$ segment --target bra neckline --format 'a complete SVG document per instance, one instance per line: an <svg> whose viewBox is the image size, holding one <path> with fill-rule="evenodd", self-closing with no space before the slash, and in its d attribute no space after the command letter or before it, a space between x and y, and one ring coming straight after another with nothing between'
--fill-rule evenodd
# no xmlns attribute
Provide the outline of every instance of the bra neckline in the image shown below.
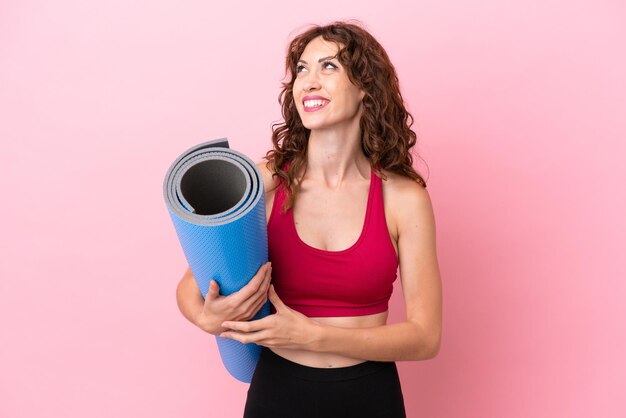
<svg viewBox="0 0 626 418"><path fill-rule="evenodd" d="M304 248L312 252L325 255L343 255L353 251L357 248L365 238L369 224L369 220L371 215L371 208L373 199L375 176L376 176L372 169L370 169L370 181L365 215L360 235L354 243L347 248L340 250L324 250L310 245L301 239L295 226L295 219L293 213L293 208L289 208L289 224L296 241Z"/></svg>

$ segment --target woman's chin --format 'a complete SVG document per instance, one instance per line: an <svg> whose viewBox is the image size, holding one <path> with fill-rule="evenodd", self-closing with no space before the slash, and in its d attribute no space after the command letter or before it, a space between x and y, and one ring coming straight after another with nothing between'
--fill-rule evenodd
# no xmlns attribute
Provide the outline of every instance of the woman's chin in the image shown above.
<svg viewBox="0 0 626 418"><path fill-rule="evenodd" d="M303 122L303 125L306 129L311 130L316 130L324 128L324 124L316 123L309 123Z"/></svg>

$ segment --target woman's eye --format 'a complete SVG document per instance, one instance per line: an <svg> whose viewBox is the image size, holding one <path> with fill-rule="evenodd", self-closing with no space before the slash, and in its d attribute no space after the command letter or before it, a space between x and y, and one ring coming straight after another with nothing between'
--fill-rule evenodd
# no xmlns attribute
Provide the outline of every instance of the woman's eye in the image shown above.
<svg viewBox="0 0 626 418"><path fill-rule="evenodd" d="M299 73L305 69L306 68L302 65L297 65L296 68L296 73Z"/></svg>
<svg viewBox="0 0 626 418"><path fill-rule="evenodd" d="M323 63L323 68L326 69L337 69L338 67L333 63L329 61L327 61Z"/></svg>

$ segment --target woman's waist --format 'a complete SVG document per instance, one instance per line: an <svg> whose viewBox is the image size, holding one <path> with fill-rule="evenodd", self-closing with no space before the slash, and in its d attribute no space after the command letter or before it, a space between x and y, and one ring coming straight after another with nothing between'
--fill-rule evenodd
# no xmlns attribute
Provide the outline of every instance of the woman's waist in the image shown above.
<svg viewBox="0 0 626 418"><path fill-rule="evenodd" d="M387 369L395 369L395 362L367 361L360 361L359 363L348 366L340 367L316 367L304 365L290 360L275 353L268 348L264 348L259 361L258 368L270 371L274 376L278 376L286 374L310 381L343 381L361 377Z"/></svg>
<svg viewBox="0 0 626 418"><path fill-rule="evenodd" d="M277 355L285 359L300 365L317 368L337 368L353 366L364 362L366 360L353 358L331 353L320 353L311 351L288 349L272 347L273 348L268 348Z"/></svg>
<svg viewBox="0 0 626 418"><path fill-rule="evenodd" d="M301 365L318 368L336 368L353 366L364 362L365 360L334 353L318 352L307 350L272 347L271 351L283 358ZM343 328L365 328L385 325L388 315L388 311L380 313L362 316L350 317L312 317L315 321L326 325Z"/></svg>

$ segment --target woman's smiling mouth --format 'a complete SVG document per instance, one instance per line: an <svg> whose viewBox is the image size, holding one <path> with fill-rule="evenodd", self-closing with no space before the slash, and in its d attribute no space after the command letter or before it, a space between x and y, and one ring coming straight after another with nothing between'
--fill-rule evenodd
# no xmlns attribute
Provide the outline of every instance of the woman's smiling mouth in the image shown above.
<svg viewBox="0 0 626 418"><path fill-rule="evenodd" d="M325 107L329 102L329 100L320 96L306 96L303 100L303 106L305 112L313 112L321 109Z"/></svg>

